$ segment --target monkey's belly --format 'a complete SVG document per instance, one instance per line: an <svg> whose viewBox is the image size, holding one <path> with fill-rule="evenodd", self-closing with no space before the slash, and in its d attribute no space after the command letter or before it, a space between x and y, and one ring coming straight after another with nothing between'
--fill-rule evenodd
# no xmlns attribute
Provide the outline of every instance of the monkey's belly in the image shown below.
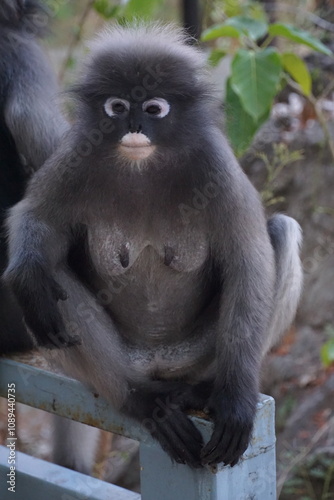
<svg viewBox="0 0 334 500"><path fill-rule="evenodd" d="M211 299L210 278L206 273L204 264L197 270L185 272L178 271L165 264L161 257L151 246L147 246L142 251L132 266L117 276L113 275L109 276L99 274L95 276L93 287L96 291L99 300L110 313L118 328L123 338L133 345L162 345L166 343L174 343L191 335L196 323L196 320Z"/></svg>
<svg viewBox="0 0 334 500"><path fill-rule="evenodd" d="M211 377L216 373L216 331L212 330L205 335L201 334L184 341L167 346L152 346L152 348L140 348L127 345L126 349L131 369L140 375L144 375L154 379L176 379L181 378L191 383Z"/></svg>

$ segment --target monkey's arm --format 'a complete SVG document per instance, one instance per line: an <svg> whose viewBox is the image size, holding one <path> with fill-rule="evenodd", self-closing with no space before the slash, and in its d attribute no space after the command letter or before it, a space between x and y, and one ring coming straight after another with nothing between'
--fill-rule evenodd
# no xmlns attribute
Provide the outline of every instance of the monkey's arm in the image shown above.
<svg viewBox="0 0 334 500"><path fill-rule="evenodd" d="M69 126L60 111L57 99L59 91L55 76L44 53L35 40L22 38L18 34L15 38L16 44L8 45L7 50L12 53L8 56L18 60L20 66L15 73L15 77L11 78L4 110L5 122L13 137L18 151L33 170L37 170L50 156L55 150L59 143L60 139Z"/></svg>
<svg viewBox="0 0 334 500"><path fill-rule="evenodd" d="M9 264L3 277L14 293L24 313L25 320L35 337L39 345L51 348L69 346L79 342L77 337L67 335L62 318L57 307L57 300L66 300L66 293L53 278L53 273L56 267L61 261L65 260L70 240L70 228L65 224L60 222L60 214L65 215L56 202L48 201L49 210L42 216L40 211L41 201L38 195L40 171L37 175L34 189L30 189L26 198L15 206L10 212L8 221L9 235Z"/></svg>
<svg viewBox="0 0 334 500"><path fill-rule="evenodd" d="M222 203L219 212L219 203L214 218L212 249L217 267L221 271L222 283L217 340L217 372L213 390L207 406L216 424L211 439L202 452L202 463L209 464L223 463L234 465L246 449L249 443L255 415L259 384L259 374L262 348L271 315L274 284L274 272L273 253L266 229L266 224L262 208L256 192L247 179L241 175L239 181L241 185L236 188L232 186L229 194L224 196L228 198L227 203ZM239 192L233 201L233 193L235 189Z"/></svg>

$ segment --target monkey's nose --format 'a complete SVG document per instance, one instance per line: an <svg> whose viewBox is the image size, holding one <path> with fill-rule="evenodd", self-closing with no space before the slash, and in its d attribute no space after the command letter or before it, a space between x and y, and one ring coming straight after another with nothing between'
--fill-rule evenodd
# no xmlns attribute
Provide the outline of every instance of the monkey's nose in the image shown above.
<svg viewBox="0 0 334 500"><path fill-rule="evenodd" d="M134 120L130 120L129 127L129 132L134 133L140 133L142 130L142 125Z"/></svg>

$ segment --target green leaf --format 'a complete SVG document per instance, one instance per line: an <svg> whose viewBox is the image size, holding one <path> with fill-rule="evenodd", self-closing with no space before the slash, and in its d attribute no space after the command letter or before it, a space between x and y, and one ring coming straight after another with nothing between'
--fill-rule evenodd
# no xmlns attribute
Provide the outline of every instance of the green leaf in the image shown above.
<svg viewBox="0 0 334 500"><path fill-rule="evenodd" d="M334 339L331 339L322 346L321 351L321 358L322 362L326 368L327 367L330 366L334 361Z"/></svg>
<svg viewBox="0 0 334 500"><path fill-rule="evenodd" d="M116 16L119 10L119 6L112 5L110 1L111 0L95 0L93 7L98 14L100 15L105 19L110 19Z"/></svg>
<svg viewBox="0 0 334 500"><path fill-rule="evenodd" d="M107 20L117 16L118 13L120 8L119 6L112 5L109 0L95 0L93 7L97 13Z"/></svg>
<svg viewBox="0 0 334 500"><path fill-rule="evenodd" d="M235 28L242 33L250 38L255 41L263 37L268 31L268 27L267 23L253 19L249 17L243 16L237 16L227 20L226 24Z"/></svg>
<svg viewBox="0 0 334 500"><path fill-rule="evenodd" d="M256 20L267 22L267 15L263 6L257 2L249 2L244 5L244 10L243 8L244 14L246 16Z"/></svg>
<svg viewBox="0 0 334 500"><path fill-rule="evenodd" d="M309 96L311 92L312 83L310 74L308 69L305 63L300 57L293 53L283 53L282 56L282 61L284 70L291 75L291 76L299 85L304 95Z"/></svg>
<svg viewBox="0 0 334 500"><path fill-rule="evenodd" d="M123 11L123 15L128 19L136 18L143 19L148 19L154 16L155 11L159 5L163 3L163 0L129 0L125 6Z"/></svg>
<svg viewBox="0 0 334 500"><path fill-rule="evenodd" d="M268 113L262 117L256 122L253 117L246 112L238 95L234 91L231 84L231 78L228 78L226 86L225 111L226 121L226 131L236 156L240 157L247 149L251 143L254 136L260 126L268 117Z"/></svg>
<svg viewBox="0 0 334 500"><path fill-rule="evenodd" d="M274 23L269 26L269 34L272 36L282 36L288 39L293 41L307 46L311 48L316 51L320 52L324 54L332 56L333 54L331 50L326 47L323 43L309 33L305 31L299 29L289 24L281 23Z"/></svg>
<svg viewBox="0 0 334 500"><path fill-rule="evenodd" d="M215 25L207 29L203 32L201 36L201 40L205 42L208 41L223 37L239 38L241 34L240 30L232 26L225 23L221 24Z"/></svg>
<svg viewBox="0 0 334 500"><path fill-rule="evenodd" d="M226 17L230 18L238 15L242 13L244 0L224 0L220 3L224 4L221 7L226 16Z"/></svg>
<svg viewBox="0 0 334 500"><path fill-rule="evenodd" d="M240 49L236 54L232 62L231 85L234 91L239 97L243 107L247 113L251 115L256 123L270 110L274 96L276 95L282 72L282 64L281 59L275 48L270 47L257 52L248 50Z"/></svg>
<svg viewBox="0 0 334 500"><path fill-rule="evenodd" d="M238 38L242 35L246 36L255 41L264 36L268 30L268 25L264 22L255 20L245 16L235 16L220 24L214 25L203 32L201 39L203 41L208 41L216 39L220 37L225 37Z"/></svg>
<svg viewBox="0 0 334 500"><path fill-rule="evenodd" d="M209 63L214 67L217 66L220 61L226 54L226 52L220 49L216 49L212 50L208 59Z"/></svg>

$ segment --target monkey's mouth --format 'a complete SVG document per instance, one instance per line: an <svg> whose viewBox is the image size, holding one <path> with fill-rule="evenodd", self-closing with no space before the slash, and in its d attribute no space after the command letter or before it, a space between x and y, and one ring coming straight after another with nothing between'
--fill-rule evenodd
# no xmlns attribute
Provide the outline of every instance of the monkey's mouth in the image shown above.
<svg viewBox="0 0 334 500"><path fill-rule="evenodd" d="M137 161L145 159L149 157L153 152L155 148L151 143L150 139L146 135L142 133L132 133L130 132L123 136L120 142L119 147L121 154L131 160Z"/></svg>

